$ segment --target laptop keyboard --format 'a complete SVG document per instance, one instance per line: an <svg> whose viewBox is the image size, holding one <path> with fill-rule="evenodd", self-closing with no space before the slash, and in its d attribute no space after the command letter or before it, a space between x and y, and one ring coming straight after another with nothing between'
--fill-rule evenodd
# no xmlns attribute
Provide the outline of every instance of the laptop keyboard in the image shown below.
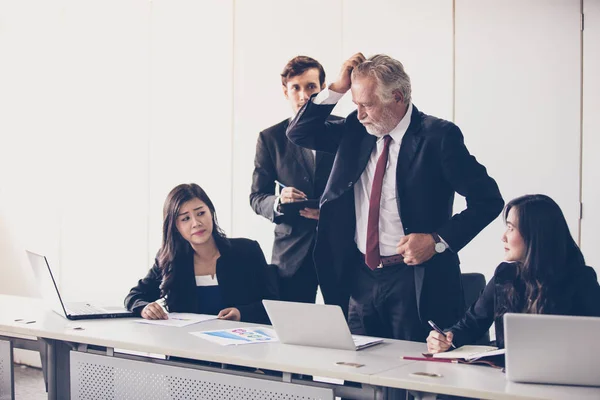
<svg viewBox="0 0 600 400"><path fill-rule="evenodd" d="M79 315L98 314L102 314L106 313L106 311L86 303L70 303L66 306L68 314L73 315Z"/></svg>

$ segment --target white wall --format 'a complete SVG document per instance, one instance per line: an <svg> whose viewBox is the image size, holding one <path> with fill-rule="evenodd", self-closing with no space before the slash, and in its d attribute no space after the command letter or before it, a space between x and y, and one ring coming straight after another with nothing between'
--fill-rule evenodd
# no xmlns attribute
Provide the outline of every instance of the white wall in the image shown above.
<svg viewBox="0 0 600 400"><path fill-rule="evenodd" d="M455 121L463 131L468 148L487 168L490 175L495 178L506 202L520 195L531 193L544 193L550 195L561 206L573 235L577 236L579 220L580 76L581 55L580 51L579 0L508 0L500 2L492 0L456 0ZM504 229L501 216L469 244L461 253L463 271L481 271L489 279L502 257L501 235ZM465 204L461 197L456 204Z"/></svg>
<svg viewBox="0 0 600 400"><path fill-rule="evenodd" d="M360 50L367 55L383 51L403 61L412 79L415 105L427 113L455 121L462 128L468 147L496 178L506 199L534 191L553 195L563 208L574 234L578 230L581 67L578 0L518 1L479 0L371 1L368 7L360 0L310 0L302 3L273 0L110 0L81 2L74 0L0 0L0 269L0 293L36 295L23 251L27 247L46 253L56 269L66 298L104 298L118 302L150 265L160 243L162 204L168 191L179 182L197 182L207 189L217 208L221 224L230 235L256 238L270 259L272 225L252 212L248 199L257 132L291 115L281 92L279 73L288 59L297 54L311 55L323 63L331 83L344 59ZM588 0L589 17L585 33L586 68L584 94L584 133L597 132L600 124L593 110L598 108L598 79L591 71L598 71L598 6ZM501 258L501 223L497 220L461 252L464 270L484 272L488 278ZM586 135L583 173L587 215L600 219L594 186L593 137ZM583 220L582 241L588 260L600 262L595 244L600 221L588 224ZM353 108L346 97L335 111L343 116Z"/></svg>
<svg viewBox="0 0 600 400"><path fill-rule="evenodd" d="M581 246L585 256L587 264L595 267L597 273L600 274L600 249L599 242L600 212L600 160L598 156L600 152L600 46L600 2L588 0L584 1L585 27L583 33L583 140L582 169L582 191L583 217L581 223Z"/></svg>

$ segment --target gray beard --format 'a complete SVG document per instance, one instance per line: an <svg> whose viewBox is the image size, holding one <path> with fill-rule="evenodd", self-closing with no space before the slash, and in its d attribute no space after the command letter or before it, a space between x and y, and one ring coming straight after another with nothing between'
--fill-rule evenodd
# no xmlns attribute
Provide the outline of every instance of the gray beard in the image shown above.
<svg viewBox="0 0 600 400"><path fill-rule="evenodd" d="M365 127L365 128L369 134L379 137L382 137L388 134L398 125L399 121L396 122L396 117L392 111L387 108L382 115L381 122L375 124L371 124Z"/></svg>

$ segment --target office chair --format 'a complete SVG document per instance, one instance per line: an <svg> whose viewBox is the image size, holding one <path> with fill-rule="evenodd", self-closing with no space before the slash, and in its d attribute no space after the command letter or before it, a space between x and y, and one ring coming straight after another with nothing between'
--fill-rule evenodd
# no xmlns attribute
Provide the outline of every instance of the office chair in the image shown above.
<svg viewBox="0 0 600 400"><path fill-rule="evenodd" d="M462 273L461 276L464 297L465 303L465 311L476 301L481 293L484 289L486 285L486 281L484 275L480 273ZM487 333L475 344L488 345L490 341L489 332L485 332Z"/></svg>

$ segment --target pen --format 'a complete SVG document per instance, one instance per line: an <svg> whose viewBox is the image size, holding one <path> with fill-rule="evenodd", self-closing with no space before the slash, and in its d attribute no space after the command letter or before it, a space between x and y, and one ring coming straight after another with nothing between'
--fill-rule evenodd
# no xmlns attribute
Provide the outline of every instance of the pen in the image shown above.
<svg viewBox="0 0 600 400"><path fill-rule="evenodd" d="M281 188L285 188L288 187L277 180L273 181L280 186Z"/></svg>
<svg viewBox="0 0 600 400"><path fill-rule="evenodd" d="M441 334L447 339L446 333L442 331L433 321L429 320L428 322L431 327L437 332ZM456 349L456 346L452 343L450 343L451 346L455 349Z"/></svg>
<svg viewBox="0 0 600 400"><path fill-rule="evenodd" d="M403 356L403 359L407 360L424 361L440 362L447 363L458 363L458 361L453 359L447 359L428 357L415 357Z"/></svg>

